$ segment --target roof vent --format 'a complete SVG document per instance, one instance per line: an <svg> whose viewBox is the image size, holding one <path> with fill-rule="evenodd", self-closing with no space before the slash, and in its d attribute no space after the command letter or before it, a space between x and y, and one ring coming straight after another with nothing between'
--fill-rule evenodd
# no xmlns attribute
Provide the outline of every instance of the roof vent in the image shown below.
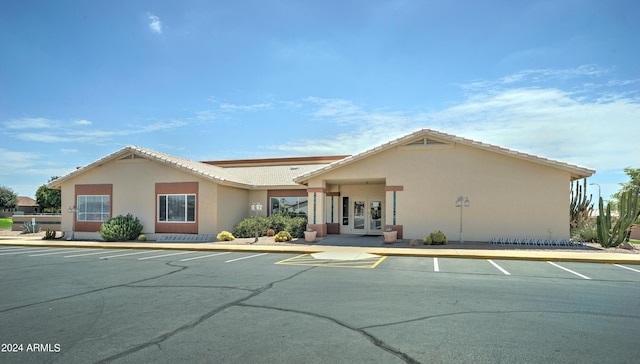
<svg viewBox="0 0 640 364"><path fill-rule="evenodd" d="M300 168L297 166L292 166L291 165L290 170L297 170Z"/></svg>

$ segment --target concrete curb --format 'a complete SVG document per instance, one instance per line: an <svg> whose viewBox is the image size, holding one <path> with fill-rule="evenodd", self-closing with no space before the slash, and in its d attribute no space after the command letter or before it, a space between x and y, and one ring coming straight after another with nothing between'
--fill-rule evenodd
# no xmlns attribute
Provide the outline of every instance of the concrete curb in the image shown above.
<svg viewBox="0 0 640 364"><path fill-rule="evenodd" d="M330 251L357 252L389 256L433 257L454 258L553 261L606 263L627 264L640 264L640 254L609 253L577 251L573 252L563 251L499 250L445 249L423 249L401 248L329 246L317 245L289 245L279 246L257 245L239 245L208 243L161 243L143 242L109 243L101 242L44 240L32 237L28 238L0 237L0 246L16 246L84 248L123 249L154 249L204 251L256 252L302 254L307 254Z"/></svg>

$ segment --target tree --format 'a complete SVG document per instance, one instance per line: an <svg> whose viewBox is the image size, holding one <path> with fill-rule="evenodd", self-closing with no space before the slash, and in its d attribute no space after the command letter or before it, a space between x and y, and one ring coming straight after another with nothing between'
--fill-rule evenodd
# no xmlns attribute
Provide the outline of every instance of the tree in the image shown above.
<svg viewBox="0 0 640 364"><path fill-rule="evenodd" d="M636 192L640 191L640 168L634 168L628 167L624 168L624 172L630 177L630 181L624 183L620 183L621 188L619 191L612 195L612 197L619 201L623 193L630 191Z"/></svg>
<svg viewBox="0 0 640 364"><path fill-rule="evenodd" d="M637 194L640 193L640 168L634 168L628 167L624 168L624 172L630 177L630 181L624 183L620 183L621 189L611 196L617 201L616 205L618 205L624 193L629 192ZM640 219L640 212L638 215L638 219ZM638 220L635 221L638 222Z"/></svg>
<svg viewBox="0 0 640 364"><path fill-rule="evenodd" d="M1 185L0 186L0 209L15 209L18 203L17 195L11 188Z"/></svg>
<svg viewBox="0 0 640 364"><path fill-rule="evenodd" d="M54 189L50 189L44 184L38 188L35 194L37 203L44 209L44 212L60 212L61 208L61 191ZM60 177L54 176L49 179L48 183Z"/></svg>

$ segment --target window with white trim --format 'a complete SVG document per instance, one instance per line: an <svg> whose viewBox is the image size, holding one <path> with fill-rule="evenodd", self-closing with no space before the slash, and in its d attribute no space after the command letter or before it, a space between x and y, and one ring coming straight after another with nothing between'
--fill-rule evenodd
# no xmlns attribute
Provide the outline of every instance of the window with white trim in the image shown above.
<svg viewBox="0 0 640 364"><path fill-rule="evenodd" d="M195 222L196 214L196 194L158 194L158 222Z"/></svg>
<svg viewBox="0 0 640 364"><path fill-rule="evenodd" d="M77 221L90 222L103 222L110 218L110 195L78 195L76 204L77 208Z"/></svg>

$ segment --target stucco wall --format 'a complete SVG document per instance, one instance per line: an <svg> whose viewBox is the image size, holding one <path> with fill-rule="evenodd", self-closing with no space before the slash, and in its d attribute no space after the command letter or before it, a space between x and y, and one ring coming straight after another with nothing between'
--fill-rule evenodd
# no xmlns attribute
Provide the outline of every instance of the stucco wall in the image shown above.
<svg viewBox="0 0 640 364"><path fill-rule="evenodd" d="M568 213L569 173L558 169L504 155L457 144L432 148L394 148L326 173L309 181L309 187L321 186L324 181L339 181L351 178L366 179L384 179L387 186L403 186L403 190L397 192L397 224L403 225L405 238L420 238L435 229L440 229L452 240L458 240L460 219L460 208L455 207L456 198L460 195L468 196L471 205L463 211L464 240L469 241L488 241L492 236L565 239L569 237ZM388 224L392 211L392 201L387 197L385 210Z"/></svg>
<svg viewBox="0 0 640 364"><path fill-rule="evenodd" d="M113 216L130 213L139 218L144 227L144 233L153 233L156 216L155 183L194 182L198 182L198 217L200 234L214 234L218 232L217 223L218 185L212 182L167 166L144 159L130 159L124 160L111 161L83 173L65 183L62 189L62 208L63 212L62 225L62 230L71 232L73 224L72 220L73 214L66 213L67 207L75 205L74 196L74 184L104 184L108 183L113 185L112 212Z"/></svg>

